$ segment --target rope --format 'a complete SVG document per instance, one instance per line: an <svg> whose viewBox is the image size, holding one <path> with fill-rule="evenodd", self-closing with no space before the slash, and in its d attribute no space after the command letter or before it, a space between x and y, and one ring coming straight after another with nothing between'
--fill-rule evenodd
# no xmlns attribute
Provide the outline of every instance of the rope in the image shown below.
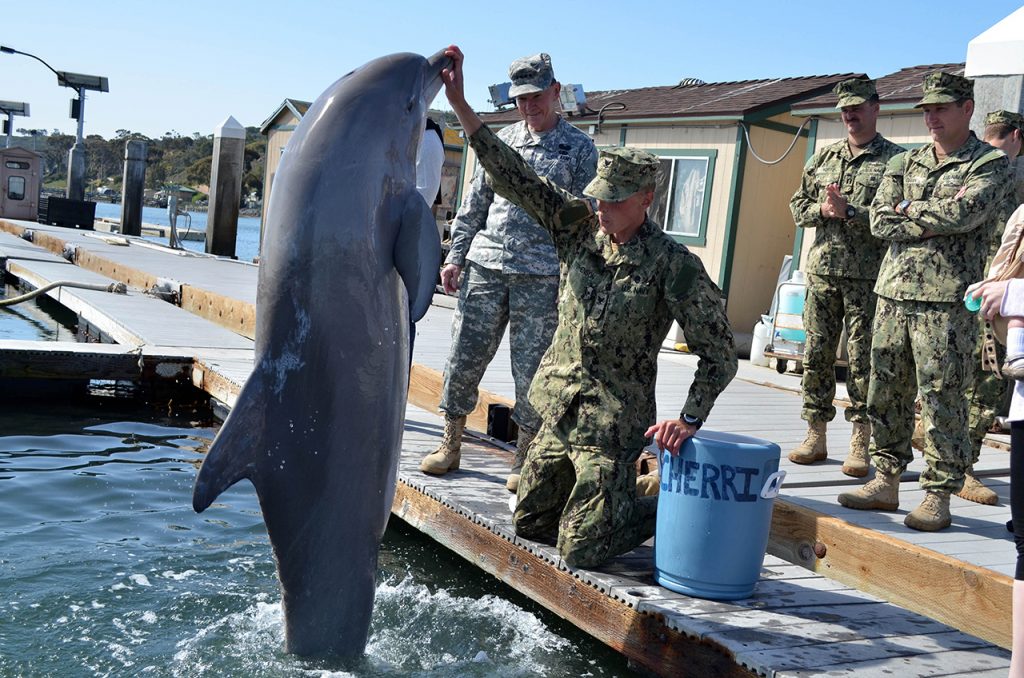
<svg viewBox="0 0 1024 678"><path fill-rule="evenodd" d="M117 282L106 285L98 284L81 283L69 281L56 281L22 295L8 299L0 299L0 307L12 306L19 303L30 300L55 288L60 287L65 287L122 294L128 292L125 283Z"/></svg>
<svg viewBox="0 0 1024 678"><path fill-rule="evenodd" d="M774 165L784 160L793 149L805 127L810 122L811 118L807 116L796 133L792 142L783 154L778 159L771 161L761 158L754 149L750 139L749 129L745 123L739 123L744 131L748 148L755 159L766 165Z"/></svg>

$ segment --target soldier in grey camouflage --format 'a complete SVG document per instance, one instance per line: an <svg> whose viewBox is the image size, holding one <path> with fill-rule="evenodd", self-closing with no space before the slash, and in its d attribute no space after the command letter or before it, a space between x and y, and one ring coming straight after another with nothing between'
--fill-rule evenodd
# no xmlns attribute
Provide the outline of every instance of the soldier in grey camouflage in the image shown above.
<svg viewBox="0 0 1024 678"><path fill-rule="evenodd" d="M993 372L982 369L982 353L988 329L986 320L979 314L978 319L979 328L973 352L974 380L966 395L968 403L968 427L971 450L970 465L965 473L964 486L957 495L962 498L982 504L993 505L998 504L998 495L979 481L972 466L978 461L984 438L1006 401L1009 383ZM988 113L985 118L983 140L1006 154L1009 162L1013 163L1020 153L1024 128L1024 116L1008 111L999 110ZM1011 180L1007 188L1004 206L998 221L1004 225L1021 201L1016 192L1021 187ZM1002 228L996 228L985 268L989 268L1001 241ZM1001 343L993 342L996 353L995 358L1001 365L1005 357L1005 350Z"/></svg>
<svg viewBox="0 0 1024 678"><path fill-rule="evenodd" d="M866 406L870 369L871 325L874 317L876 299L873 289L886 244L870 233L869 209L889 158L903 151L876 132L879 103L874 81L857 77L839 82L834 89L848 137L821 149L806 163L800 186L789 204L797 227L815 229L814 240L804 267L808 280L803 319L806 336L802 382L803 398L802 418L809 422L806 440L788 455L797 464L810 464L827 458L826 426L835 416L834 400L836 389L834 362L844 323L847 331L849 363L847 386L851 404L845 411L846 420L853 422L853 434L842 472L857 478L868 474L870 429Z"/></svg>
<svg viewBox="0 0 1024 678"><path fill-rule="evenodd" d="M977 139L968 128L974 107L972 80L936 71L924 77L922 107L933 142L890 159L871 209L871 232L889 243L874 290L879 297L873 329L871 381L868 394L868 410L876 446L871 457L878 470L874 479L856 491L839 494L839 503L851 508L897 510L900 475L911 459L914 391L921 395L927 467L920 479L927 496L904 520L911 529L935 531L950 525L949 496L962 488L970 458L964 390L970 383L969 363L977 325L962 302L966 287L981 277L1007 186L1009 167L1005 155Z"/></svg>
<svg viewBox="0 0 1024 678"><path fill-rule="evenodd" d="M462 89L462 54L454 46L447 51L455 66L443 72L449 101L458 116L495 192L517 203L551 233L565 273L560 291L558 327L530 388L530 400L542 418L542 429L527 453L513 519L517 536L557 544L563 560L572 567L593 567L642 543L654 533L657 498L637 496L635 463L649 436L655 435L660 445L676 454L683 441L695 433L738 368L733 337L724 314L720 292L707 275L699 259L647 218L659 165L657 157L633 148L612 148L601 152L597 176L583 192L597 201L597 208L541 177L482 123L465 101ZM654 423L657 355L673 319L681 323L690 347L701 358L680 419Z"/></svg>
<svg viewBox="0 0 1024 678"><path fill-rule="evenodd" d="M511 417L519 426L516 458L506 484L515 493L524 454L541 421L526 397L534 374L556 326L559 264L550 235L522 209L492 191L479 168L453 224L451 248L441 275L446 291L459 293L457 308L453 319L451 348L445 369L440 409L445 413L445 431L439 448L422 460L421 471L439 475L458 468L465 417L476 407L479 384L508 326L516 403ZM523 120L501 130L498 135L540 174L575 195L579 196L596 171L597 152L591 138L558 115L560 85L554 78L549 55L543 53L515 60L508 71L512 82L509 95L514 98Z"/></svg>

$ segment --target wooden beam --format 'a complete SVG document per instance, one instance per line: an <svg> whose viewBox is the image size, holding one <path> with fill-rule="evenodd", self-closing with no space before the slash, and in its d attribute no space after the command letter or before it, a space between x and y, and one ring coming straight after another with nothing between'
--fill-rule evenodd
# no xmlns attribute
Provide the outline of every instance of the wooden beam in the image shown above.
<svg viewBox="0 0 1024 678"><path fill-rule="evenodd" d="M50 342L19 340L2 340L0 344L0 378L60 379L150 380L188 378L193 358L185 353L158 353L145 349L140 352L120 344L88 344L73 342Z"/></svg>
<svg viewBox="0 0 1024 678"><path fill-rule="evenodd" d="M234 332L250 339L255 339L256 305L244 302L191 285L182 285L180 304L181 308Z"/></svg>
<svg viewBox="0 0 1024 678"><path fill-rule="evenodd" d="M242 385L237 384L217 371L211 368L200 359L196 358L192 366L192 382L194 386L226 404L229 408L233 408L242 389Z"/></svg>
<svg viewBox="0 0 1024 678"><path fill-rule="evenodd" d="M756 675L738 664L729 651L708 641L689 637L665 625L661 617L638 612L620 601L611 598L562 569L474 523L450 508L399 481L392 509L393 514L468 560L472 563L624 655L632 662L657 675L679 677L703 677L752 676Z"/></svg>
<svg viewBox="0 0 1024 678"><path fill-rule="evenodd" d="M954 627L1005 648L1011 648L1011 617L1012 579L994 571L966 563L945 555L795 504L780 498L775 503L768 549L771 554Z"/></svg>
<svg viewBox="0 0 1024 678"><path fill-rule="evenodd" d="M410 379L408 402L430 412L437 412L443 385L443 373L413 362ZM467 426L471 429L482 432L487 432L487 416L490 405L495 404L504 405L510 407L514 407L514 400L492 393L483 389L479 389L479 395L476 408L467 417Z"/></svg>

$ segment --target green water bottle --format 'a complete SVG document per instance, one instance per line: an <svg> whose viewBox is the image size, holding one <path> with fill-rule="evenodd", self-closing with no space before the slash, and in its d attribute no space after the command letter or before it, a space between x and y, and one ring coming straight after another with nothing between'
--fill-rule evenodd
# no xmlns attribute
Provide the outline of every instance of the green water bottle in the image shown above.
<svg viewBox="0 0 1024 678"><path fill-rule="evenodd" d="M980 311L982 303L981 297L972 295L971 291L965 292L964 301L965 307L972 312L976 312Z"/></svg>

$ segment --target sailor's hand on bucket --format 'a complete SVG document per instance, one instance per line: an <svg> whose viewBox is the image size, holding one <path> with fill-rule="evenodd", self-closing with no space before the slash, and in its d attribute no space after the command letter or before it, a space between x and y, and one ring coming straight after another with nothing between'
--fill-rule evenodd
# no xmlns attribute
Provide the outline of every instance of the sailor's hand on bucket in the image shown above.
<svg viewBox="0 0 1024 678"><path fill-rule="evenodd" d="M653 436L660 451L669 450L671 454L677 455L683 442L696 433L697 428L678 419L676 420L664 420L650 427L645 434L646 438Z"/></svg>

